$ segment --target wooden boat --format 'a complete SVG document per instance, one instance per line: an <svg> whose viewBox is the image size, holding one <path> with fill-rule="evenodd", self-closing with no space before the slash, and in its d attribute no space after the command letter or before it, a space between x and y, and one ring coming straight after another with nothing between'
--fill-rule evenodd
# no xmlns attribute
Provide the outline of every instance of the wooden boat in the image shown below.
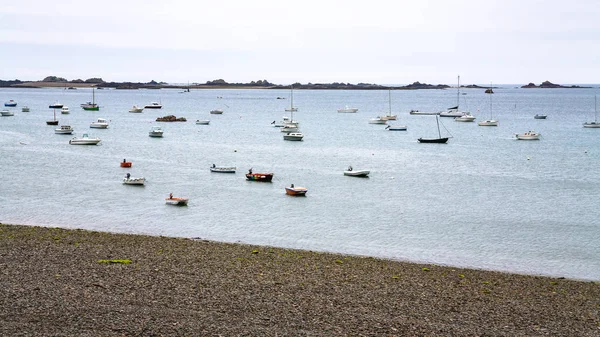
<svg viewBox="0 0 600 337"><path fill-rule="evenodd" d="M370 171L368 170L355 170L350 166L344 171L344 175L346 176L363 177L367 177L370 173Z"/></svg>
<svg viewBox="0 0 600 337"><path fill-rule="evenodd" d="M212 172L219 173L235 173L236 171L236 167L217 167L217 166L213 164L210 168L211 173Z"/></svg>
<svg viewBox="0 0 600 337"><path fill-rule="evenodd" d="M187 198L177 197L173 197L173 195L171 193L170 195L167 199L166 197L165 200L166 204L179 206L183 206L187 205L189 199Z"/></svg>
<svg viewBox="0 0 600 337"><path fill-rule="evenodd" d="M287 195L298 196L305 196L307 192L307 189L304 187L295 187L292 183L290 187L285 187L285 191Z"/></svg>
<svg viewBox="0 0 600 337"><path fill-rule="evenodd" d="M436 116L436 121L438 133L438 138L420 138L417 140L421 143L447 143L447 142L449 138L447 137L441 137L441 135L439 125L439 120L437 114Z"/></svg>
<svg viewBox="0 0 600 337"><path fill-rule="evenodd" d="M248 173L246 175L247 180L253 181L266 182L271 182L274 174L272 173L253 173L251 169L250 169Z"/></svg>
<svg viewBox="0 0 600 337"><path fill-rule="evenodd" d="M120 163L120 167L128 168L132 166L132 162L129 162L125 160L127 159L122 159L124 160Z"/></svg>

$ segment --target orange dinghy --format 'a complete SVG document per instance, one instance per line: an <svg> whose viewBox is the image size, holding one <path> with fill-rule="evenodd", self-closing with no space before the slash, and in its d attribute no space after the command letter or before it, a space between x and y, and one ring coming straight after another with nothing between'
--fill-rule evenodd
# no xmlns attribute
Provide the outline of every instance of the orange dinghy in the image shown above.
<svg viewBox="0 0 600 337"><path fill-rule="evenodd" d="M189 199L187 198L173 197L172 193L171 193L168 198L165 198L166 204L180 206L186 206L188 202Z"/></svg>
<svg viewBox="0 0 600 337"><path fill-rule="evenodd" d="M293 184L289 187L285 187L285 190L287 195L298 196L305 196L307 192L307 189L304 187L295 187Z"/></svg>
<svg viewBox="0 0 600 337"><path fill-rule="evenodd" d="M128 168L132 166L132 163L131 162L127 162L126 159L122 159L124 160L120 163L121 168L122 167Z"/></svg>

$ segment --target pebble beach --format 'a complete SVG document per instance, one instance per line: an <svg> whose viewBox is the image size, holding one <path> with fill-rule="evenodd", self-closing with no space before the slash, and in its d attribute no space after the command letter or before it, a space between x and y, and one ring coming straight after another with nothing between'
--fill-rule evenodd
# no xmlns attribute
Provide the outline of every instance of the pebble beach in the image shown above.
<svg viewBox="0 0 600 337"><path fill-rule="evenodd" d="M594 282L418 264L373 258L188 239L0 224L0 335L10 336L371 336L600 336L600 283Z"/></svg>

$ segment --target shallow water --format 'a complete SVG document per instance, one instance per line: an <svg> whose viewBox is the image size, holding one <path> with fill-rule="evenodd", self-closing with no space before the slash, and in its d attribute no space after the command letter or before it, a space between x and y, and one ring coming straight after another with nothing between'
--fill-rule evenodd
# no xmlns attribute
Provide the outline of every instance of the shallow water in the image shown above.
<svg viewBox="0 0 600 337"><path fill-rule="evenodd" d="M518 89L513 86L501 86L493 96L493 115L501 121L499 127L481 127L474 123L458 123L443 117L442 135L453 135L448 144L419 144L416 138L437 136L435 117L408 115L411 109L438 111L457 104L455 90L392 91L392 109L400 119L394 123L408 125L408 132L386 132L385 126L368 124L368 119L388 112L388 91L294 91L295 118L301 121L304 142L288 142L270 123L287 114L283 109L291 104L286 90L194 90L188 94L173 90L96 90L95 97L101 111L82 111L78 104L91 100L91 89L0 89L0 101L16 100L15 117L0 117L0 145L2 178L0 182L0 218L1 222L209 239L365 255L412 261L593 280L600 280L600 226L598 204L600 189L598 178L600 129L584 129L581 123L594 119L594 89ZM61 124L73 125L76 136L85 133L102 138L100 146L69 146L70 135L58 135L45 122L54 114L48 105L58 100L70 107L70 115L56 115ZM481 120L489 117L490 101L483 89L465 89L460 103ZM272 183L246 182L244 174L251 166L255 172L268 171L276 173ZM188 207L174 207L163 204L169 193L190 198ZM541 141L516 141L513 134L533 129L542 133ZM284 186L292 184L309 188L306 198L285 196ZM369 179L342 176L346 166L372 170ZM165 108L129 114L132 104L142 105L159 100ZM148 179L145 187L122 185L121 180L126 173ZM237 174L213 174L208 169L211 164L238 167ZM188 118L188 123L156 123L155 118L169 114ZM111 120L107 130L90 129L88 124L99 117ZM166 132L163 138L148 138L149 128L160 124ZM336 113L336 109L347 105L359 108L358 114ZM133 162L131 169L118 167L123 158ZM210 109L224 108L224 115L209 115ZM195 119L211 119L210 125L195 125ZM536 112L549 115L547 120L534 120ZM32 112L19 112L23 105L29 106Z"/></svg>

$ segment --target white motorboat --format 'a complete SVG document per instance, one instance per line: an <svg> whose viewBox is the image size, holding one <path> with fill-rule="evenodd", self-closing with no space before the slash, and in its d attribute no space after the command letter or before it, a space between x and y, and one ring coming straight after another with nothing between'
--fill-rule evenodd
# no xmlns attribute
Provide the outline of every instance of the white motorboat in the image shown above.
<svg viewBox="0 0 600 337"><path fill-rule="evenodd" d="M399 125L387 125L386 128L386 130L391 131L407 131L407 126Z"/></svg>
<svg viewBox="0 0 600 337"><path fill-rule="evenodd" d="M196 123L198 125L209 125L210 121L211 120L196 120L195 124Z"/></svg>
<svg viewBox="0 0 600 337"><path fill-rule="evenodd" d="M164 132L160 126L154 126L150 129L149 134L149 136L152 137L163 137L163 134Z"/></svg>
<svg viewBox="0 0 600 337"><path fill-rule="evenodd" d="M515 135L518 140L539 140L541 135L540 133L531 130L524 133L517 134Z"/></svg>
<svg viewBox="0 0 600 337"><path fill-rule="evenodd" d="M98 138L90 138L88 134L84 133L82 137L76 137L72 138L69 142L69 144L74 145L96 145L102 140Z"/></svg>
<svg viewBox="0 0 600 337"><path fill-rule="evenodd" d="M454 118L463 116L464 113L458 111L458 107L454 107L447 110L448 111L443 111L438 113L440 117L450 117Z"/></svg>
<svg viewBox="0 0 600 337"><path fill-rule="evenodd" d="M235 173L236 171L236 167L219 167L214 164L210 167L210 171L212 172L219 173Z"/></svg>
<svg viewBox="0 0 600 337"><path fill-rule="evenodd" d="M477 118L473 116L468 112L466 112L464 113L460 117L456 117L455 116L454 121L459 122L472 122Z"/></svg>
<svg viewBox="0 0 600 337"><path fill-rule="evenodd" d="M387 120L386 120L379 116L372 118L369 119L369 124L387 124Z"/></svg>
<svg viewBox="0 0 600 337"><path fill-rule="evenodd" d="M10 110L5 109L0 111L1 116L14 116L14 112Z"/></svg>
<svg viewBox="0 0 600 337"><path fill-rule="evenodd" d="M289 133L294 132L298 132L299 130L298 126L294 124L287 124L282 127L281 127L280 131L282 132Z"/></svg>
<svg viewBox="0 0 600 337"><path fill-rule="evenodd" d="M129 111L129 112L134 113L140 113L142 112L144 108L140 107L136 106L138 105L133 105L133 106Z"/></svg>
<svg viewBox="0 0 600 337"><path fill-rule="evenodd" d="M148 105L144 106L144 108L149 109L160 109L162 108L162 104L161 104L157 102L152 102Z"/></svg>
<svg viewBox="0 0 600 337"><path fill-rule="evenodd" d="M358 110L358 108L352 108L346 105L344 108L337 109L337 112L340 113L356 113Z"/></svg>
<svg viewBox="0 0 600 337"><path fill-rule="evenodd" d="M27 106L23 106L21 110L23 112L30 112L30 108Z"/></svg>
<svg viewBox="0 0 600 337"><path fill-rule="evenodd" d="M366 177L369 175L370 171L368 170L354 170L351 165L342 173L346 176L362 177Z"/></svg>
<svg viewBox="0 0 600 337"><path fill-rule="evenodd" d="M211 110L210 113L211 114L223 114L224 112L224 110L220 109L213 109L215 110Z"/></svg>
<svg viewBox="0 0 600 337"><path fill-rule="evenodd" d="M61 109L61 114L69 114L70 112L69 107L67 106L63 106Z"/></svg>
<svg viewBox="0 0 600 337"><path fill-rule="evenodd" d="M165 200L166 204L179 206L183 206L187 205L189 199L188 198L174 197L173 196L171 193L170 195L167 199L166 197Z"/></svg>
<svg viewBox="0 0 600 337"><path fill-rule="evenodd" d="M17 102L11 99L9 101L4 103L4 106L7 107L15 107L17 106Z"/></svg>
<svg viewBox="0 0 600 337"><path fill-rule="evenodd" d="M90 128L95 128L104 129L108 128L109 125L107 120L102 118L98 118L94 123L93 121L90 125Z"/></svg>
<svg viewBox="0 0 600 337"><path fill-rule="evenodd" d="M129 173L127 173L127 174L123 179L123 184L130 185L144 185L145 183L145 179L144 177L140 177L136 178L131 177Z"/></svg>
<svg viewBox="0 0 600 337"><path fill-rule="evenodd" d="M283 137L284 140L293 141L302 141L304 136L302 133L298 132L292 132L285 134Z"/></svg>
<svg viewBox="0 0 600 337"><path fill-rule="evenodd" d="M61 125L60 128L55 129L55 133L58 134L72 134L74 130L70 125Z"/></svg>

